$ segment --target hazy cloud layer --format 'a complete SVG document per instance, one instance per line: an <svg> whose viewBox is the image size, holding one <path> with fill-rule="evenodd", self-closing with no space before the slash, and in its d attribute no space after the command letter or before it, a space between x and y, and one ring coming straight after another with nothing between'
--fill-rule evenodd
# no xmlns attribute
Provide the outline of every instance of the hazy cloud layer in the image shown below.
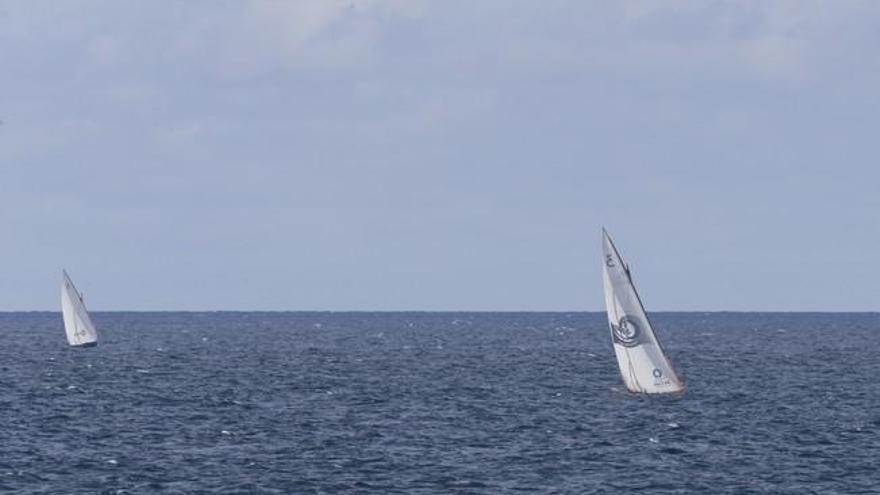
<svg viewBox="0 0 880 495"><path fill-rule="evenodd" d="M874 310L880 267L877 178L880 59L872 55L880 39L880 4L868 1L484 1L324 0L143 2L139 1L0 1L0 260L0 309L55 309L61 267L68 267L95 309L601 309L599 226L607 225L632 263L650 309Z"/></svg>

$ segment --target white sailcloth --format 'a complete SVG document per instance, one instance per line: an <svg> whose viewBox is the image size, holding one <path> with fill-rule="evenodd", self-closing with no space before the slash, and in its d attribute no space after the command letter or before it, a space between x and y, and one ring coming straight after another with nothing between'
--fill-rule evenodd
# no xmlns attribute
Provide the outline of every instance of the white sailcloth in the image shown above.
<svg viewBox="0 0 880 495"><path fill-rule="evenodd" d="M654 394L682 392L685 387L665 355L648 319L638 294L633 284L629 268L621 257L608 233L603 228L603 261L604 289L607 313L612 336L613 344L620 371L627 389L632 392Z"/></svg>
<svg viewBox="0 0 880 495"><path fill-rule="evenodd" d="M82 296L77 290L67 273L63 270L63 278L61 288L61 296L62 312L66 335L68 341L71 346L93 346L97 344L97 333L94 325L86 309Z"/></svg>

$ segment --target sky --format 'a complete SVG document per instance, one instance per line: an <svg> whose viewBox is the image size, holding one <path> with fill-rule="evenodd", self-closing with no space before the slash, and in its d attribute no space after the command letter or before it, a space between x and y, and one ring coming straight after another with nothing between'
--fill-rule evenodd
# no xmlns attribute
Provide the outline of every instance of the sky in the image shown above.
<svg viewBox="0 0 880 495"><path fill-rule="evenodd" d="M877 311L880 281L880 1L554 0L318 0L0 1L0 310L58 310L61 268L67 268L93 310L603 310L600 231L605 225L629 262L647 310Z"/></svg>

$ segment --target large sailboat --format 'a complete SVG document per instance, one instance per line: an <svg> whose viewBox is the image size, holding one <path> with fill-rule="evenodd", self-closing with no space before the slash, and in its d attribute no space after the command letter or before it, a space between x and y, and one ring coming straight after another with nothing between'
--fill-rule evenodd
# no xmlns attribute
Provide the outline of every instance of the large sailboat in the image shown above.
<svg viewBox="0 0 880 495"><path fill-rule="evenodd" d="M614 349L625 386L630 392L651 394L680 393L685 390L685 384L676 373L654 332L632 280L629 266L624 262L607 231L603 227L603 272L605 301Z"/></svg>
<svg viewBox="0 0 880 495"><path fill-rule="evenodd" d="M66 271L63 271L63 278L61 288L62 313L67 340L71 346L88 347L97 345L97 333L94 325L86 309L82 295L77 290Z"/></svg>

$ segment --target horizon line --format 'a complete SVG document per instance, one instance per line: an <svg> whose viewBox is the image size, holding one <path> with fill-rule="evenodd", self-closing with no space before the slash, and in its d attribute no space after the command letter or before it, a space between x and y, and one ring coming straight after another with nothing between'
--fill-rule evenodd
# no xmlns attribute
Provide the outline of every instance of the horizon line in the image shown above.
<svg viewBox="0 0 880 495"><path fill-rule="evenodd" d="M88 313L390 313L471 313L478 314L507 313L516 314L539 313L571 314L576 313L605 313L606 309L586 310L518 310L466 309L462 310L452 309L346 309L124 309L102 310L91 309ZM880 313L880 309L868 310L736 310L719 309L699 310L676 310L665 309L648 311L649 314L664 313L821 313L828 314L861 313L865 314ZM0 314L27 313L61 313L61 310L47 309L34 309L18 310L0 309Z"/></svg>

